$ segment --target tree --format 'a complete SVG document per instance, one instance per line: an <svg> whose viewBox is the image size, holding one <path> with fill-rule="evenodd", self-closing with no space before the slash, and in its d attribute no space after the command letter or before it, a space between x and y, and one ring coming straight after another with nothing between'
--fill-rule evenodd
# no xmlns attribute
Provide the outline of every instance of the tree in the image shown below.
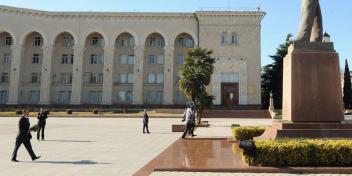
<svg viewBox="0 0 352 176"><path fill-rule="evenodd" d="M275 108L280 109L282 108L282 99L283 77L283 61L288 52L288 48L292 43L293 42L289 40L292 36L292 34L288 34L284 43L279 45L274 55L269 56L273 61L273 63L267 65L262 68L261 80L262 92L262 107L266 110L269 106L270 91L272 91L273 95L274 103Z"/></svg>
<svg viewBox="0 0 352 176"><path fill-rule="evenodd" d="M201 121L202 115L204 110L208 109L212 109L214 97L208 94L206 88L210 83L211 79L211 75L212 75L214 71L214 67L215 59L211 57L213 51L208 49L200 48L193 49L189 49L185 58L185 63L181 71L182 78L179 82L179 89L184 93L187 98L195 103L198 114L198 125Z"/></svg>
<svg viewBox="0 0 352 176"><path fill-rule="evenodd" d="M345 64L344 81L343 94L344 94L343 98L344 104L345 109L350 109L352 105L352 94L351 79L350 72L347 59L346 58Z"/></svg>

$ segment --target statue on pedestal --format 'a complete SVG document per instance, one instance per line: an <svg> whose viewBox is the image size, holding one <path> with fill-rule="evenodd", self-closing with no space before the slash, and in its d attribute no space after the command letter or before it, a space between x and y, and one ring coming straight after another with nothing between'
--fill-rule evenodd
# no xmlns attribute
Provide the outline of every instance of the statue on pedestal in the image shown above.
<svg viewBox="0 0 352 176"><path fill-rule="evenodd" d="M319 3L319 0L302 0L301 15L300 28L296 38L296 41L301 42L322 42L323 36L323 26L322 15Z"/></svg>

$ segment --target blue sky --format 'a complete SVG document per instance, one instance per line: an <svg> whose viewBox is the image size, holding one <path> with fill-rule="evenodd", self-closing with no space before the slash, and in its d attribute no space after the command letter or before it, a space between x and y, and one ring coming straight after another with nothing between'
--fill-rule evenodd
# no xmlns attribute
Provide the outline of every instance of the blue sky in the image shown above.
<svg viewBox="0 0 352 176"><path fill-rule="evenodd" d="M203 7L229 7L243 9L254 9L259 5L267 14L262 22L262 66L272 62L268 55L274 54L277 46L285 40L287 33L297 33L300 14L300 6L301 0L127 0L62 0L58 1L50 0L0 0L0 5L5 5L51 11L97 11L122 12L126 11L149 12L192 12L200 10ZM323 15L324 25L324 31L328 32L331 36L331 40L335 43L335 49L340 55L340 68L344 67L344 60L347 58L350 64L352 64L352 32L352 17L351 12L352 0L320 0Z"/></svg>

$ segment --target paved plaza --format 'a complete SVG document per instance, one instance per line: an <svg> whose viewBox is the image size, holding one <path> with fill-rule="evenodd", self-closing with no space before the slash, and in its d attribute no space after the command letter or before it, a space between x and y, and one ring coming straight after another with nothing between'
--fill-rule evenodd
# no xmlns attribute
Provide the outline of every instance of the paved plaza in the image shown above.
<svg viewBox="0 0 352 176"><path fill-rule="evenodd" d="M74 175L95 176L99 175L104 176L128 176L133 174L145 165L180 137L181 133L171 133L171 125L181 123L181 119L173 118L164 118L150 119L150 128L151 134L142 134L142 123L141 119L107 118L48 118L46 129L46 137L47 141L36 141L34 132L32 142L33 148L36 154L43 156L37 161L33 163L23 145L18 152L18 160L22 161L19 163L10 162L12 151L14 147L17 130L18 118L0 118L0 171L1 175L14 176L26 176L30 175L43 176L67 176ZM225 136L230 136L231 132L230 128L231 124L236 123L243 125L271 125L271 119L207 119L212 126L209 128L199 128L195 131L198 137ZM156 172L152 175L226 175L222 173L217 174L211 173L188 173ZM32 125L36 123L36 118L30 119ZM239 175L237 174L228 174L231 175Z"/></svg>

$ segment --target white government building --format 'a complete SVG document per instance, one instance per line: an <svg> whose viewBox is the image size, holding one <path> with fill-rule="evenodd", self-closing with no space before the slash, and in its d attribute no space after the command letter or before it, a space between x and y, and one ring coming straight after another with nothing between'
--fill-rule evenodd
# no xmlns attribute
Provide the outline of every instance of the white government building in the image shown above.
<svg viewBox="0 0 352 176"><path fill-rule="evenodd" d="M127 13L111 12L50 12L4 6L0 6L0 104L20 105L25 104L67 104L78 105L91 104L114 105L122 104L143 105L171 105L184 104L185 98L178 90L179 71L183 64L187 48L200 47L212 49L216 58L215 71L213 75L211 84L208 88L209 92L216 97L214 104L219 105L233 106L238 105L261 105L261 86L260 82L261 48L261 21L266 13L259 11L198 11L194 13L149 13L131 12Z"/></svg>

